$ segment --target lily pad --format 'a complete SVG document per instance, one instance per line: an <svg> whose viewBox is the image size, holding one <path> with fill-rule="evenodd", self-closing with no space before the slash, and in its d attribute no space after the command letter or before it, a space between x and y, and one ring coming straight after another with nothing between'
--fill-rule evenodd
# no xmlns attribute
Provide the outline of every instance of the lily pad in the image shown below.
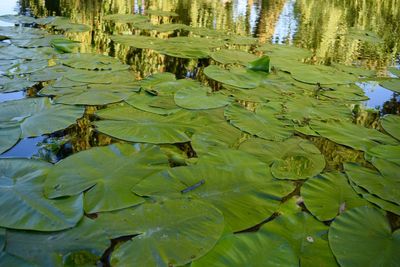
<svg viewBox="0 0 400 267"><path fill-rule="evenodd" d="M256 233L228 234L222 237L211 251L201 258L195 261L191 265L191 267L213 266L218 267L232 266L233 267L249 266L250 263L253 266L274 266L289 267L298 265L298 258L289 244L285 239L275 234L261 231Z"/></svg>
<svg viewBox="0 0 400 267"><path fill-rule="evenodd" d="M332 172L319 175L306 181L301 190L301 194L304 199L304 203L308 210L317 218L321 221L328 221L335 218L339 214L347 210L355 207L368 205L368 202L359 197L349 184L345 175L338 172Z"/></svg>
<svg viewBox="0 0 400 267"><path fill-rule="evenodd" d="M0 228L0 251L3 251L5 244L5 238L6 230L2 228Z"/></svg>
<svg viewBox="0 0 400 267"><path fill-rule="evenodd" d="M284 58L289 58L292 60L299 60L311 57L312 56L312 52L308 50L305 49L292 46L273 44L264 44L264 45L258 48L257 47L257 51L261 51L273 58L279 59Z"/></svg>
<svg viewBox="0 0 400 267"><path fill-rule="evenodd" d="M384 116L381 120L381 124L384 130L388 133L395 138L400 141L400 116L391 114Z"/></svg>
<svg viewBox="0 0 400 267"><path fill-rule="evenodd" d="M0 76L0 92L3 93L7 93L11 92L22 91L27 89L35 85L36 83L23 78L16 77L12 78L8 78L5 76Z"/></svg>
<svg viewBox="0 0 400 267"><path fill-rule="evenodd" d="M56 17L49 23L46 25L52 26L59 30L62 30L68 32L87 32L91 30L91 27L87 25L84 24L74 23L68 18L64 17Z"/></svg>
<svg viewBox="0 0 400 267"><path fill-rule="evenodd" d="M256 55L245 52L241 50L234 50L222 49L217 51L210 54L211 58L220 63L225 64L237 64L245 66L252 61L256 60L258 58Z"/></svg>
<svg viewBox="0 0 400 267"><path fill-rule="evenodd" d="M398 78L393 78L391 79L390 79L380 82L380 85L385 88L397 93L400 93L400 79Z"/></svg>
<svg viewBox="0 0 400 267"><path fill-rule="evenodd" d="M219 93L213 93L211 88L203 86L199 84L194 84L194 86L188 87L180 90L175 93L174 99L176 104L182 108L198 110L199 109L208 109L219 108L225 106L230 102L228 98L224 95Z"/></svg>
<svg viewBox="0 0 400 267"><path fill-rule="evenodd" d="M130 191L131 187L144 178L167 167L168 165L168 160L158 148L153 146L146 147L118 144L105 147L95 148L75 154L57 163L53 169L49 172L45 187L45 195L51 198L57 198L63 196L70 196L79 194L85 191L84 198L84 208L86 213L91 213L121 209L143 203L144 199L135 195Z"/></svg>
<svg viewBox="0 0 400 267"><path fill-rule="evenodd" d="M261 82L261 81L267 77L265 73L248 70L244 68L233 68L229 70L219 67L215 65L210 65L204 69L204 74L209 78L218 82L232 86L244 89L251 89L257 87Z"/></svg>
<svg viewBox="0 0 400 267"><path fill-rule="evenodd" d="M122 106L101 110L96 113L99 117L105 119L94 123L98 131L116 138L132 142L138 142L158 144L171 143L182 143L190 141L190 133L193 133L193 130L191 114L184 111L178 112L172 115L164 116L141 111L127 105L122 105Z"/></svg>
<svg viewBox="0 0 400 267"><path fill-rule="evenodd" d="M61 105L52 105L48 98L31 98L27 99L5 102L0 104L1 116L1 121L6 122L14 122L19 124L21 128L21 138L39 136L48 133L52 133L56 131L61 130L75 123L77 119L83 115L84 111L84 107L77 107Z"/></svg>
<svg viewBox="0 0 400 267"><path fill-rule="evenodd" d="M365 151L377 145L382 144L397 145L396 140L374 129L367 128L359 125L354 124L350 122L339 121L339 122L334 121L330 121L329 123L320 122L316 121L312 121L311 126L312 129L322 136L331 140L337 143L351 147L355 149Z"/></svg>
<svg viewBox="0 0 400 267"><path fill-rule="evenodd" d="M339 216L332 224L329 231L329 244L339 264L344 267L349 266L396 266L400 260L400 234L399 230L392 232L389 222L383 213L375 208L367 207L359 207L350 210Z"/></svg>
<svg viewBox="0 0 400 267"><path fill-rule="evenodd" d="M175 104L173 96L155 96L146 92L145 92L141 94L134 94L129 97L125 102L134 107L141 110L161 115L170 115L182 109Z"/></svg>
<svg viewBox="0 0 400 267"><path fill-rule="evenodd" d="M21 134L21 130L20 126L16 123L1 123L0 126L0 154L6 151L12 147L17 143L20 138Z"/></svg>
<svg viewBox="0 0 400 267"><path fill-rule="evenodd" d="M266 105L261 107L257 108L256 112L252 112L243 108L236 104L228 106L225 110L225 115L231 124L240 129L253 135L269 140L277 141L281 141L286 139L293 135L293 129L284 121L277 119L274 115L274 110L270 107Z"/></svg>
<svg viewBox="0 0 400 267"><path fill-rule="evenodd" d="M224 219L221 213L213 206L197 200L169 200L162 203L148 204L144 204L130 211L132 219L124 221L124 223L130 223L133 232L138 235L115 249L111 256L111 264L121 266L129 265L142 266L180 266L188 263L206 254L215 244L222 234L224 227Z"/></svg>
<svg viewBox="0 0 400 267"><path fill-rule="evenodd" d="M9 266L28 267L35 267L38 265L33 264L22 259L18 257L16 257L5 252L1 252L1 249L0 251L0 265L3 266Z"/></svg>
<svg viewBox="0 0 400 267"><path fill-rule="evenodd" d="M299 260L300 266L318 267L319 266L338 266L330 249L327 241L328 227L321 222L317 221L312 215L304 212L300 212L295 214L284 214L262 226L260 231L279 235L287 240L296 254Z"/></svg>
<svg viewBox="0 0 400 267"><path fill-rule="evenodd" d="M268 166L248 155L244 159L245 153L239 153L241 157L229 150L226 150L222 153L218 153L219 156L224 155L228 152L233 154L225 156L229 159L219 159L223 164L219 164L215 161L218 157L203 158L197 165L188 167L179 167L150 176L142 181L133 188L133 192L142 196L148 196L157 198L199 198L216 206L224 215L226 223L233 231L238 231L246 229L259 223L271 216L278 208L282 198L294 190L294 185L288 182L276 181L272 177L268 172Z"/></svg>
<svg viewBox="0 0 400 267"><path fill-rule="evenodd" d="M357 185L365 189L370 193L375 195L387 201L390 201L400 205L400 193L397 189L399 185L400 181L396 177L392 176L384 176L380 173L374 170L367 168L361 166L353 163L346 163L344 166L347 175L349 179Z"/></svg>
<svg viewBox="0 0 400 267"><path fill-rule="evenodd" d="M395 163L399 165L400 165L400 146L398 145L377 145L379 146L375 146L365 152L365 159L371 162L374 157L384 159Z"/></svg>
<svg viewBox="0 0 400 267"><path fill-rule="evenodd" d="M21 231L15 231L7 230L7 245L6 252L38 266L62 266L72 260L71 266L83 266L94 265L99 261L101 256L110 244L109 237L106 232L103 225L99 225L93 220L84 217L77 226L71 229L63 231L44 233L45 232ZM71 259L75 257L75 261Z"/></svg>
<svg viewBox="0 0 400 267"><path fill-rule="evenodd" d="M129 66L121 63L118 59L111 57L103 55L86 53L75 53L71 54L67 54L61 60L62 64L73 68L91 70L98 70L102 71L106 70L111 71L116 71L129 69Z"/></svg>
<svg viewBox="0 0 400 267"><path fill-rule="evenodd" d="M370 43L374 44L378 44L383 43L383 40L375 33L374 32L362 29L354 28L350 28L349 31L346 36L351 39L356 39L361 41Z"/></svg>
<svg viewBox="0 0 400 267"><path fill-rule="evenodd" d="M389 67L388 70L395 75L400 78L400 69L395 67Z"/></svg>
<svg viewBox="0 0 400 267"><path fill-rule="evenodd" d="M43 231L55 231L70 228L76 225L83 215L82 202L82 195L58 200L49 200L45 198L42 192L46 174L47 174L52 164L40 161L23 159L1 159L0 162L0 208L2 212L0 215L0 226L15 229L19 229Z"/></svg>

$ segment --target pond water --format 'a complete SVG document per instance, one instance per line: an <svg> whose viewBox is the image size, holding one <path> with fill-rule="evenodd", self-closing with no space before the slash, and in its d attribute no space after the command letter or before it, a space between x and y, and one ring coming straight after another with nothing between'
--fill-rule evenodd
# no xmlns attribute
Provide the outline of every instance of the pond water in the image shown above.
<svg viewBox="0 0 400 267"><path fill-rule="evenodd" d="M256 266L397 266L400 261L398 236L400 225L400 14L400 0L30 0L0 0L0 211L0 266L193 266L245 266L251 261ZM383 246L388 253L379 255Z"/></svg>

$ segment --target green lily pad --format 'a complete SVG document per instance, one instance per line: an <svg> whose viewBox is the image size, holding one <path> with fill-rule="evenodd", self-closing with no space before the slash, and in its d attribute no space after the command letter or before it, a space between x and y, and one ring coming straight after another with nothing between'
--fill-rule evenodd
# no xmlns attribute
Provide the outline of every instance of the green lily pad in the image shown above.
<svg viewBox="0 0 400 267"><path fill-rule="evenodd" d="M223 150L223 152L208 158L203 157L201 162L194 166L186 167L179 167L150 176L145 179L132 188L137 195L164 198L199 198L216 206L224 215L226 223L233 231L238 231L246 229L259 223L271 216L278 208L282 198L294 190L294 185L288 182L276 181L272 177L268 172L268 167L264 164L248 154L241 152L229 150ZM223 155L229 158L217 158ZM232 153L227 156L226 153Z"/></svg>
<svg viewBox="0 0 400 267"><path fill-rule="evenodd" d="M11 78L9 78L5 76L0 76L0 92L3 93L7 93L11 92L22 91L27 89L35 85L37 83L26 79L17 77Z"/></svg>
<svg viewBox="0 0 400 267"><path fill-rule="evenodd" d="M253 135L269 140L277 141L281 141L286 139L293 135L293 129L289 127L284 121L277 119L274 115L274 111L271 107L266 105L261 107L257 108L256 112L251 112L236 104L228 106L225 110L225 115L231 124L243 131L247 132Z"/></svg>
<svg viewBox="0 0 400 267"><path fill-rule="evenodd" d="M60 79L65 75L71 71L72 69L68 67L60 65L55 65L57 66L47 67L45 68L40 70L33 73L29 76L29 80L37 82L42 81L49 81L53 80Z"/></svg>
<svg viewBox="0 0 400 267"><path fill-rule="evenodd" d="M229 36L227 39L228 43L232 45L241 45L245 46L250 45L254 45L258 43L258 38L246 36L234 35L233 36Z"/></svg>
<svg viewBox="0 0 400 267"><path fill-rule="evenodd" d="M253 266L279 266L283 267L296 266L298 265L298 258L289 244L284 238L274 234L266 232L258 232L256 233L230 234L223 236L209 253L192 263L190 267L197 267L210 266L221 267L230 266L234 267L249 266L250 263Z"/></svg>
<svg viewBox="0 0 400 267"><path fill-rule="evenodd" d="M75 123L77 119L83 115L84 111L84 107L79 107L60 105L52 105L48 98L31 98L27 99L5 102L0 104L1 116L1 120L4 122L11 122L18 123L21 128L21 138L38 136L49 133L52 133L56 131L61 130Z"/></svg>
<svg viewBox="0 0 400 267"><path fill-rule="evenodd" d="M349 266L396 266L400 260L400 234L399 230L392 232L390 225L384 214L380 211L374 208L368 207L359 207L348 211L337 218L332 224L329 231L329 244L339 264L344 267Z"/></svg>
<svg viewBox="0 0 400 267"><path fill-rule="evenodd" d="M0 21L9 22L7 23L24 24L31 24L35 22L35 18L29 16L19 15L15 15L7 14L5 15L1 15L0 17Z"/></svg>
<svg viewBox="0 0 400 267"><path fill-rule="evenodd" d="M376 71L363 68L359 66L352 66L340 64L332 64L335 68L344 72L351 74L356 75L359 77L373 77L376 75Z"/></svg>
<svg viewBox="0 0 400 267"><path fill-rule="evenodd" d="M204 69L204 74L209 78L218 82L232 86L244 89L251 89L257 87L261 82L261 81L267 77L265 73L248 70L244 68L233 68L229 70L219 67L215 65L210 65Z"/></svg>
<svg viewBox="0 0 400 267"><path fill-rule="evenodd" d="M400 166L400 146L398 145L379 145L373 147L366 151L365 155L365 159L371 162L374 157L384 159L395 163Z"/></svg>
<svg viewBox="0 0 400 267"><path fill-rule="evenodd" d="M195 83L193 86L187 87L176 92L174 98L175 103L182 108L198 110L199 109L208 109L219 108L225 106L230 102L228 98L222 94L218 93L213 93L211 88L203 86L200 84Z"/></svg>
<svg viewBox="0 0 400 267"><path fill-rule="evenodd" d="M143 266L180 266L188 263L206 254L215 244L222 234L224 227L224 219L221 213L214 206L195 200L169 200L162 203L150 204L144 204L130 211L133 221L127 220L123 223L129 223L133 231L138 235L115 249L111 256L111 264L124 266L128 265Z"/></svg>
<svg viewBox="0 0 400 267"><path fill-rule="evenodd" d="M389 114L381 118L381 122L380 120L382 126L385 131L395 138L400 141L400 116L396 115Z"/></svg>
<svg viewBox="0 0 400 267"><path fill-rule="evenodd" d="M141 110L161 115L170 115L177 112L182 109L175 104L173 96L155 96L151 94L145 92L141 94L132 94L129 98L124 101L134 107Z"/></svg>
<svg viewBox="0 0 400 267"><path fill-rule="evenodd" d="M51 40L50 45L55 48L55 49L64 53L71 53L76 50L76 48L80 46L80 42L78 41L71 40L64 38L56 38Z"/></svg>
<svg viewBox="0 0 400 267"><path fill-rule="evenodd" d="M84 24L74 23L68 18L64 17L56 17L49 23L46 25L52 26L59 30L62 30L68 32L87 32L91 30L91 27L87 25Z"/></svg>
<svg viewBox="0 0 400 267"><path fill-rule="evenodd" d="M369 99L365 94L363 90L358 86L353 84L349 84L351 85L343 85L335 86L331 88L333 90L323 90L320 94L324 96L329 98L334 99L349 101L365 101Z"/></svg>
<svg viewBox="0 0 400 267"><path fill-rule="evenodd" d="M99 117L104 119L104 120L93 122L98 131L116 138L132 142L138 142L158 144L171 143L181 143L190 141L190 137L187 135L194 131L193 130L191 114L183 111L167 116L163 116L141 111L127 105L122 105L122 106L101 110L96 113Z"/></svg>
<svg viewBox="0 0 400 267"><path fill-rule="evenodd" d="M14 75L29 74L45 69L48 65L48 61L46 60L34 60L30 61L22 60L24 61L19 61L15 63L8 67L6 71L6 75Z"/></svg>
<svg viewBox="0 0 400 267"><path fill-rule="evenodd" d="M341 121L337 122L331 121L327 123L315 121L312 121L311 126L312 129L322 136L331 140L337 143L351 147L355 149L365 151L375 146L380 144L397 145L396 140L374 129L366 128L362 126L354 124L350 122Z"/></svg>
<svg viewBox="0 0 400 267"><path fill-rule="evenodd" d="M318 100L314 98L305 96L298 96L291 98L283 105L286 107L284 116L290 119L300 123L307 122L311 120L323 120L330 119L351 120L353 116L351 109L343 103L341 103L334 101L326 101Z"/></svg>
<svg viewBox="0 0 400 267"><path fill-rule="evenodd" d="M349 179L357 185L365 189L370 193L375 195L387 201L390 201L400 205L400 193L397 189L399 185L400 181L396 177L392 176L384 176L380 173L374 170L367 168L361 166L353 163L345 163L344 166L347 175ZM399 168L397 166L397 174Z"/></svg>
<svg viewBox="0 0 400 267"><path fill-rule="evenodd" d="M4 251L3 250L5 246L5 240L6 230L2 228L0 228L0 251Z"/></svg>
<svg viewBox="0 0 400 267"><path fill-rule="evenodd" d="M380 83L381 86L394 92L399 93L400 93L400 79L398 78L394 78L386 80L385 80L381 82Z"/></svg>
<svg viewBox="0 0 400 267"><path fill-rule="evenodd" d="M301 194L304 199L304 203L308 210L317 218L321 221L328 221L334 219L339 214L347 210L355 207L368 205L368 202L359 197L349 184L345 175L338 172L332 172L328 173L325 173L310 179L305 182L301 189Z"/></svg>
<svg viewBox="0 0 400 267"><path fill-rule="evenodd" d="M234 50L222 49L217 51L210 54L211 58L220 63L225 64L237 64L245 66L252 61L256 60L258 58L256 55L246 52L239 50Z"/></svg>
<svg viewBox="0 0 400 267"><path fill-rule="evenodd" d="M21 134L21 130L20 126L16 123L1 123L0 126L0 154L6 151L12 147L19 141Z"/></svg>
<svg viewBox="0 0 400 267"><path fill-rule="evenodd" d="M337 264L327 242L328 227L321 222L317 221L312 215L304 212L298 212L300 213L283 215L263 225L260 231L279 235L287 240L296 254L299 260L300 266L308 266L312 267L323 266L337 266Z"/></svg>
<svg viewBox="0 0 400 267"><path fill-rule="evenodd" d="M312 56L312 52L308 50L292 46L273 44L264 44L264 45L258 48L257 47L257 51L261 51L273 58L279 59L284 58L289 58L292 60L299 60L311 57Z"/></svg>
<svg viewBox="0 0 400 267"><path fill-rule="evenodd" d="M393 67L389 67L388 70L395 75L400 78L400 69Z"/></svg>
<svg viewBox="0 0 400 267"><path fill-rule="evenodd" d="M77 256L70 266L94 266L101 256L110 244L111 237L107 235L104 225L98 225L96 221L84 217L77 226L71 229L62 231L45 233L44 232L24 231L13 231L7 230L7 245L6 252L38 266L63 266L72 260L73 256ZM91 257L86 256L91 255Z"/></svg>
<svg viewBox="0 0 400 267"><path fill-rule="evenodd" d="M22 259L18 257L16 257L5 252L1 252L0 250L0 265L3 266L9 266L28 267L35 267L38 265L33 264Z"/></svg>
<svg viewBox="0 0 400 267"><path fill-rule="evenodd" d="M116 144L106 147L95 148L75 154L57 163L53 169L49 172L45 187L45 193L47 197L54 198L65 196L77 195L85 191L84 198L84 208L86 213L91 213L121 209L143 203L144 199L135 195L130 191L131 187L147 176L155 172L162 170L168 166L168 161L164 154L158 148L153 146L147 147L135 147L131 145Z"/></svg>
<svg viewBox="0 0 400 267"><path fill-rule="evenodd" d="M377 34L371 31L365 30L364 29L350 28L346 36L351 39L354 39L374 44L379 44L384 42Z"/></svg>
<svg viewBox="0 0 400 267"><path fill-rule="evenodd" d="M396 205L395 203L387 201L369 193L368 191L357 185L353 182L350 181L350 184L354 190L355 191L366 200L373 204L374 204L384 210L389 211L395 214L400 215L400 205Z"/></svg>
<svg viewBox="0 0 400 267"><path fill-rule="evenodd" d="M82 53L76 53L72 54L67 54L61 59L61 63L66 66L79 69L92 70L96 70L105 71L103 70L112 71L117 71L129 69L129 66L121 63L118 59L111 57L103 55L98 54Z"/></svg>
<svg viewBox="0 0 400 267"><path fill-rule="evenodd" d="M0 207L2 211L0 215L0 226L15 229L19 229L43 231L55 231L70 228L76 225L83 215L82 204L82 195L58 200L49 200L44 197L42 192L46 174L47 174L52 164L40 161L23 159L1 159L0 162Z"/></svg>

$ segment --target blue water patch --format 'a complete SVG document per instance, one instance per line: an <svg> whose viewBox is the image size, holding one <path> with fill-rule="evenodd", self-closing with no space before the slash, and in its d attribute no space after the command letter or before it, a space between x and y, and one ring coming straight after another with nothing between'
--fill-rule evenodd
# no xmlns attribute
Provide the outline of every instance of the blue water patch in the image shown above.
<svg viewBox="0 0 400 267"><path fill-rule="evenodd" d="M34 156L39 154L39 151L41 148L39 144L43 142L47 137L48 136L38 136L40 137L27 138L20 140L16 145L6 152L0 155L0 158L30 158Z"/></svg>
<svg viewBox="0 0 400 267"><path fill-rule="evenodd" d="M24 99L26 96L24 91L17 91L19 92L5 93L0 93L0 103L8 101L15 100Z"/></svg>

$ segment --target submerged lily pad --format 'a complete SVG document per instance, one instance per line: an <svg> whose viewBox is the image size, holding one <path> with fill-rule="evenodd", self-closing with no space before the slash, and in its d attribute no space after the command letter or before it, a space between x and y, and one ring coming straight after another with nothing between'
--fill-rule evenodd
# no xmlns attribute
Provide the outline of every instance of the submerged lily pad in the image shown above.
<svg viewBox="0 0 400 267"><path fill-rule="evenodd" d="M256 233L227 234L221 238L213 249L206 255L192 263L190 267L200 267L207 266L224 267L228 266L233 267L237 267L248 266L250 262L254 266L274 266L289 267L298 265L298 258L289 244L285 239L275 234L261 231Z"/></svg>
<svg viewBox="0 0 400 267"><path fill-rule="evenodd" d="M261 81L267 77L266 73L249 70L242 68L233 68L229 70L219 67L215 65L210 65L204 69L204 74L209 78L218 82L232 86L244 89L251 89L257 87L261 82Z"/></svg>
<svg viewBox="0 0 400 267"><path fill-rule="evenodd" d="M111 256L111 264L125 266L125 265L146 266L180 266L188 263L206 254L215 244L222 234L224 227L224 219L221 213L213 206L197 200L169 200L162 203L148 204L144 204L136 208L128 211L133 220L126 220L122 223L131 225L132 233L138 235L115 249Z"/></svg>
<svg viewBox="0 0 400 267"><path fill-rule="evenodd" d="M400 230L392 232L391 227L387 219L383 213L375 208L369 207L359 207L350 210L339 216L332 224L329 231L329 244L339 264L344 267L351 266L396 266L400 261Z"/></svg>
<svg viewBox="0 0 400 267"><path fill-rule="evenodd" d="M308 210L317 218L321 221L328 221L334 218L339 214L347 210L355 207L368 205L368 202L359 197L349 184L345 175L338 172L331 172L329 173L325 173L310 179L305 182L301 189L301 194L304 199L304 203Z"/></svg>
<svg viewBox="0 0 400 267"><path fill-rule="evenodd" d="M330 249L327 241L328 227L321 222L317 221L312 215L304 212L300 212L295 214L284 214L262 226L260 231L279 235L287 240L296 254L301 266L317 267L320 266L338 266Z"/></svg>
<svg viewBox="0 0 400 267"><path fill-rule="evenodd" d="M251 112L236 104L228 106L225 110L225 117L229 120L231 124L240 129L253 135L269 140L277 141L281 141L288 138L293 135L293 130L288 124L281 120L277 119L274 115L274 111L268 106L262 106L257 108L256 112Z"/></svg>
<svg viewBox="0 0 400 267"><path fill-rule="evenodd" d="M42 161L22 159L0 159L0 208L2 211L0 215L0 226L15 229L19 229L43 231L55 231L70 228L76 225L83 215L82 202L82 195L78 195L73 197L57 200L49 200L44 197L43 192L43 185L46 175L52 165Z"/></svg>
<svg viewBox="0 0 400 267"><path fill-rule="evenodd" d="M162 170L168 166L168 161L164 154L158 148L153 146L145 147L118 144L105 147L95 148L75 154L57 163L53 169L49 172L45 187L45 195L51 198L57 198L63 196L77 195L85 191L84 198L84 207L86 213L91 213L114 210L120 209L143 203L144 199L135 195L130 191L131 187L147 176L155 172Z"/></svg>
<svg viewBox="0 0 400 267"><path fill-rule="evenodd" d="M389 114L381 118L381 124L385 131L395 138L400 141L400 116L396 115Z"/></svg>
<svg viewBox="0 0 400 267"><path fill-rule="evenodd" d="M282 198L294 190L294 185L288 182L277 181L272 179L272 176L268 172L268 167L248 154L241 152L228 150L225 150L217 156L226 155L227 159L216 157L203 158L197 165L188 167L179 167L150 176L142 181L133 188L133 192L142 196L148 196L158 198L199 198L216 206L224 215L227 225L234 231L244 230L261 222L273 214L277 209Z"/></svg>
<svg viewBox="0 0 400 267"><path fill-rule="evenodd" d="M374 129L366 128L362 126L354 124L350 122L346 122L342 121L338 122L331 121L328 123L320 122L316 121L312 121L311 126L312 129L322 136L331 140L337 143L344 145L349 146L355 149L365 151L377 145L382 144L397 145L396 140Z"/></svg>

